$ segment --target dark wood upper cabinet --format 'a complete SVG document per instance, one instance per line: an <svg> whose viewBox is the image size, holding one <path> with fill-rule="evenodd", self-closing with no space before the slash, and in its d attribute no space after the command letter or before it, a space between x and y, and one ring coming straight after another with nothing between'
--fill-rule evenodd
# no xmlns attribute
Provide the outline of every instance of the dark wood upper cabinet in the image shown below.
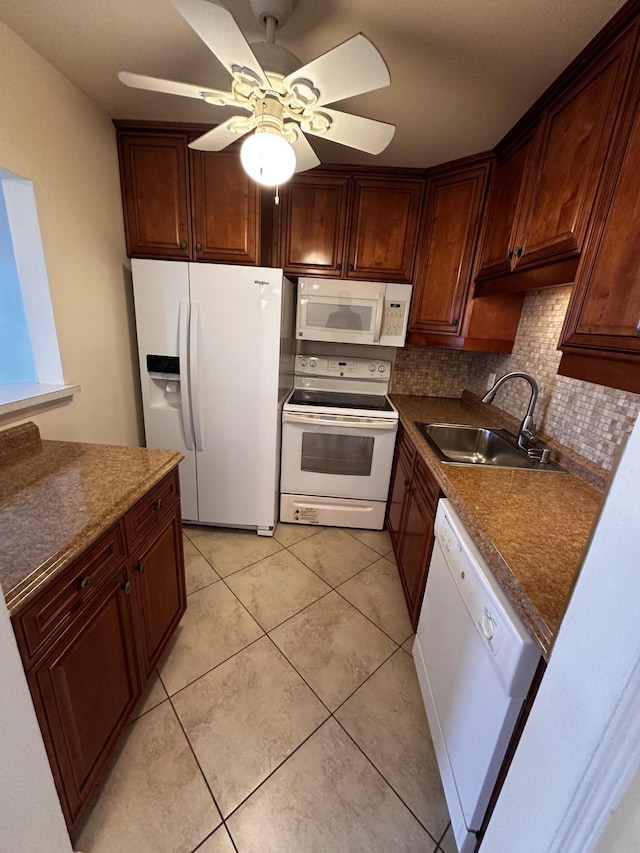
<svg viewBox="0 0 640 853"><path fill-rule="evenodd" d="M316 275L363 280L411 282L415 263L416 243L424 181L398 177L394 178L354 175L344 171L331 173L315 170L307 174L296 176L284 190L280 240L280 262L286 274L295 275Z"/></svg>
<svg viewBox="0 0 640 853"><path fill-rule="evenodd" d="M282 216L281 263L286 273L293 275L320 275L328 277L341 277L345 261L346 233L350 180L348 176L321 175L314 172L296 176L282 193Z"/></svg>
<svg viewBox="0 0 640 853"><path fill-rule="evenodd" d="M481 259L478 279L500 275L510 272L513 252L510 248L517 208L526 167L531 151L531 136L521 142L515 151L511 152L505 160L496 164L490 191L490 196L487 211L487 223L481 253Z"/></svg>
<svg viewBox="0 0 640 853"><path fill-rule="evenodd" d="M640 228L640 194L638 190L638 176L640 172L640 68L635 78L625 113L627 118L616 140L614 151L599 196L595 214L595 224L590 233L578 270L560 344L563 354L559 370L560 374L640 393L640 275L636 250Z"/></svg>
<svg viewBox="0 0 640 853"><path fill-rule="evenodd" d="M177 134L141 134L124 132L118 134L118 140L127 252L130 257L143 257L161 259L189 259L191 255L191 222L188 157L185 136Z"/></svg>
<svg viewBox="0 0 640 853"><path fill-rule="evenodd" d="M573 281L591 221L595 197L611 148L611 141L621 114L620 106L624 95L637 36L637 22L632 22L608 38L600 37L568 70L531 111L497 148L498 166L492 187L476 294L483 296L565 283Z"/></svg>
<svg viewBox="0 0 640 853"><path fill-rule="evenodd" d="M521 267L574 256L582 249L596 190L612 135L635 41L635 30L620 38L561 100L548 110L542 121L535 141L536 147L519 208L513 264Z"/></svg>
<svg viewBox="0 0 640 853"><path fill-rule="evenodd" d="M260 195L258 186L244 171L237 153L226 151L214 153L191 151L193 190L193 226L195 233L195 260L236 264L258 264L260 260Z"/></svg>
<svg viewBox="0 0 640 853"><path fill-rule="evenodd" d="M199 261L249 265L262 263L262 201L260 187L244 173L236 147L219 152L201 152L188 149L188 142L194 136L195 126L187 125L165 130L118 120L118 142L127 252L130 257ZM270 259L270 241L265 242L265 259Z"/></svg>
<svg viewBox="0 0 640 853"><path fill-rule="evenodd" d="M354 279L411 282L414 268L416 242L424 182L399 179L388 180L384 179L355 178L346 277Z"/></svg>
<svg viewBox="0 0 640 853"><path fill-rule="evenodd" d="M419 265L415 283L409 327L410 332L444 332L458 334L465 301L470 282L472 265L481 219L482 209L490 166L489 159L484 164L433 178L428 182L419 253Z"/></svg>

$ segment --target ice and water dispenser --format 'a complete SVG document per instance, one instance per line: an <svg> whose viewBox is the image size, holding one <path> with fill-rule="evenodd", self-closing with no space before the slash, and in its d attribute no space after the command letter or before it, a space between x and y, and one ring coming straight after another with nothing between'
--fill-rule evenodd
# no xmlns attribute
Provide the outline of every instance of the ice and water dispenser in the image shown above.
<svg viewBox="0 0 640 853"><path fill-rule="evenodd" d="M180 361L178 356L147 354L146 359L149 382L149 404L152 409L163 409L177 411L181 410L180 379Z"/></svg>

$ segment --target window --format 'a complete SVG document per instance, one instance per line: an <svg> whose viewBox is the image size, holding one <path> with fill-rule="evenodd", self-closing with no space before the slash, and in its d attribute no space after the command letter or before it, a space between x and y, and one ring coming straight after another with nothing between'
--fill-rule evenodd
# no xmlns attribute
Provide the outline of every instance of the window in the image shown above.
<svg viewBox="0 0 640 853"><path fill-rule="evenodd" d="M30 181L0 168L0 414L32 406L58 398L70 396L79 386L65 386L60 358L37 214L33 185Z"/></svg>

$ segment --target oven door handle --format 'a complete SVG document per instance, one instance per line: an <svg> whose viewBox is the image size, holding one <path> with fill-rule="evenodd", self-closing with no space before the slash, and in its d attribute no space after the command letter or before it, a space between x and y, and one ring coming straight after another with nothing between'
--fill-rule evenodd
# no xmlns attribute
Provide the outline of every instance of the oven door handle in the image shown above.
<svg viewBox="0 0 640 853"><path fill-rule="evenodd" d="M398 424L397 420L393 419L381 419L373 421L368 419L332 419L300 413L288 412L283 412L283 423L304 424L322 426L361 429L391 430L396 431Z"/></svg>

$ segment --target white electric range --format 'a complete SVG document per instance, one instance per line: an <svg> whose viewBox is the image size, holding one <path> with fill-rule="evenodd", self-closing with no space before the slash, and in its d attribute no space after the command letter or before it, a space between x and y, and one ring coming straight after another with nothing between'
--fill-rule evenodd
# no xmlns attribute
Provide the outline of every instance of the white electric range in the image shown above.
<svg viewBox="0 0 640 853"><path fill-rule="evenodd" d="M398 423L398 413L387 396L391 369L391 362L374 359L302 356L295 358L294 388L283 407L280 518L283 522L383 529Z"/></svg>

